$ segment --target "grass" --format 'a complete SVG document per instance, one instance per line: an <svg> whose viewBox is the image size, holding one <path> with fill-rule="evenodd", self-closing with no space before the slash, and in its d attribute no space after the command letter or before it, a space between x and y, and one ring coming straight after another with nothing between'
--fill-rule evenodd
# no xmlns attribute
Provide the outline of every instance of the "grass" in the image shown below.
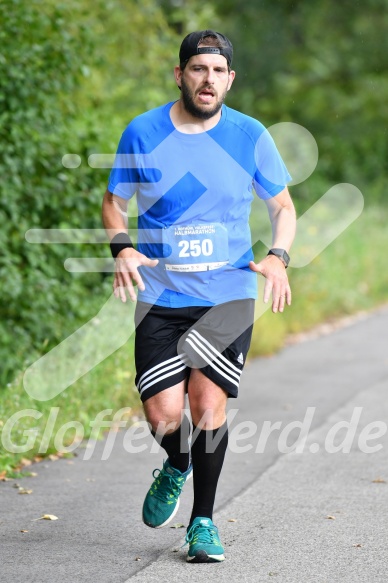
<svg viewBox="0 0 388 583"><path fill-rule="evenodd" d="M279 349L288 335L311 329L319 323L363 310L369 310L387 300L388 278L384 248L388 237L387 209L370 207L310 264L302 268L289 268L289 275L293 293L293 305L282 314L274 314L269 310L255 322L250 357L269 354ZM93 421L98 413L105 410L105 420L111 420L116 412L123 408L122 418L130 423L134 415L138 415L141 408L137 391L134 387L133 342L132 337L114 352L56 397L46 401L35 400L24 390L22 374L12 383L1 389L0 424L3 446L0 450L0 476L11 476L21 471L26 460L57 453L62 444L77 444L82 438L99 437L102 433L93 429ZM100 312L81 338L77 355L78 361L85 361L94 351L100 358L106 351L106 345L116 339L124 313L118 309L113 312ZM62 353L57 369L53 369L49 382L53 383L57 373L58 384L73 372L74 347L71 351ZM27 451L10 452L6 440L7 434L13 444ZM22 411L24 415L10 428L11 420ZM107 298L101 297L101 306Z"/></svg>

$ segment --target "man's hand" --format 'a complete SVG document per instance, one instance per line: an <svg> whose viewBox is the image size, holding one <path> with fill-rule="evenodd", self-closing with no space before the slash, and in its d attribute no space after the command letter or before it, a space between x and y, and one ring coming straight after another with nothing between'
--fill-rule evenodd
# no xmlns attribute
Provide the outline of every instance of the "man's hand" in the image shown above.
<svg viewBox="0 0 388 583"><path fill-rule="evenodd" d="M252 261L248 264L251 270L262 274L266 279L264 290L264 302L268 303L272 291L272 311L275 313L279 311L283 312L285 304L291 305L291 289L288 280L286 269L283 263L277 256L269 255L257 264Z"/></svg>
<svg viewBox="0 0 388 583"><path fill-rule="evenodd" d="M137 285L142 292L145 288L145 287L137 267L143 266L154 267L159 263L157 259L152 260L137 251L133 248L124 248L118 255L115 261L115 275L113 285L114 294L116 298L120 298L122 302L126 302L126 291L132 301L136 301L137 297L134 289L134 285Z"/></svg>

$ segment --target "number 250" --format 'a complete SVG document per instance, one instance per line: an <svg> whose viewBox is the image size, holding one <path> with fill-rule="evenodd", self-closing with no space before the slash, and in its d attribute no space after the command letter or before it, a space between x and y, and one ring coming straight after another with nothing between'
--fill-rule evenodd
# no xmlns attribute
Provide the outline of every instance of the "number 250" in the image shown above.
<svg viewBox="0 0 388 583"><path fill-rule="evenodd" d="M210 256L213 252L213 243L211 239L205 239L201 241L199 240L194 240L186 241L188 240L183 240L178 243L178 247L182 248L179 253L179 257L199 257L201 254L205 256Z"/></svg>

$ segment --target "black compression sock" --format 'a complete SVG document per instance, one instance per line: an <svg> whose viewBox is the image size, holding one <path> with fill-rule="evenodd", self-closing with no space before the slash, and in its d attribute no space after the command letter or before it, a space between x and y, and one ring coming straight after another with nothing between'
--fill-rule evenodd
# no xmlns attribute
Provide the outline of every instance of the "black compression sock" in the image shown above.
<svg viewBox="0 0 388 583"><path fill-rule="evenodd" d="M191 451L193 469L194 503L190 523L198 516L212 518L214 504L218 480L223 464L224 458L228 443L228 432L227 421L220 428L211 430L199 430L193 426L193 440Z"/></svg>
<svg viewBox="0 0 388 583"><path fill-rule="evenodd" d="M166 452L168 456L169 462L174 468L184 473L188 469L190 461L189 444L190 428L190 420L184 415L180 427L172 433L161 436L153 431L151 431L152 434L157 441Z"/></svg>

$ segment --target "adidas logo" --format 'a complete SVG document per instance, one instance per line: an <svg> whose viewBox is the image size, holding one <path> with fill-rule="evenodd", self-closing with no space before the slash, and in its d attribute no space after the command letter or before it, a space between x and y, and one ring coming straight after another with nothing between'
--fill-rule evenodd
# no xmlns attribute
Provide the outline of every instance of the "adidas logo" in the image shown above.
<svg viewBox="0 0 388 583"><path fill-rule="evenodd" d="M244 358L242 353L241 352L237 358L237 362L239 362L242 366L244 363Z"/></svg>

